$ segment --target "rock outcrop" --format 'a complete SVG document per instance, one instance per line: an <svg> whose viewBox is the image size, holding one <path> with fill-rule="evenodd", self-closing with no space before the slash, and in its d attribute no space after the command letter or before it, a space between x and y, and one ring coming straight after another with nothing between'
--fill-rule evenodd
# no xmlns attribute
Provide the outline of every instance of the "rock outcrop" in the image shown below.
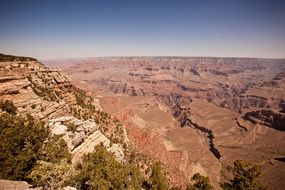
<svg viewBox="0 0 285 190"><path fill-rule="evenodd" d="M4 180L0 180L0 190L38 190L41 188L33 188L32 185L31 185L24 181L20 181Z"/></svg>
<svg viewBox="0 0 285 190"><path fill-rule="evenodd" d="M112 141L105 136L99 129L98 125L92 120L81 120L76 118L72 116L64 116L66 117L61 117L50 120L47 122L47 126L50 130L52 134L57 135L61 135L64 140L66 141L68 148L72 155L72 162L76 163L80 162L84 154L90 153L94 151L94 147L102 143L109 151L113 153L119 161L124 161L124 150L121 144L112 143Z"/></svg>
<svg viewBox="0 0 285 190"><path fill-rule="evenodd" d="M253 123L254 124L258 124L272 128L277 129L275 130L285 131L285 114L272 111L273 110L257 110L259 111L254 111L246 113L243 117L244 119L249 121Z"/></svg>
<svg viewBox="0 0 285 190"><path fill-rule="evenodd" d="M25 62L17 61L12 62L0 62L0 74L1 78L0 83L0 98L5 99L12 100L15 106L17 107L20 114L30 114L41 119L47 119L59 115L63 115L70 112L70 106L71 106L76 104L75 97L72 91L71 81L57 70L51 70L36 61L29 61Z"/></svg>
<svg viewBox="0 0 285 190"><path fill-rule="evenodd" d="M107 149L115 154L118 160L124 161L124 149L122 145L127 146L128 141L124 127L107 114L101 111L102 109L98 100L90 96L84 91L74 86L69 78L62 74L62 72L56 69L50 69L45 66L34 59L30 58L19 58L11 56L11 58L7 57L0 62L0 100L11 100L17 109L17 114L22 115L30 114L36 118L41 120L46 123L46 127L50 130L50 135L58 135L65 140L69 149L73 156L73 162L78 163L84 154L88 153L93 151L95 146L103 142ZM4 111L0 109L0 113Z"/></svg>

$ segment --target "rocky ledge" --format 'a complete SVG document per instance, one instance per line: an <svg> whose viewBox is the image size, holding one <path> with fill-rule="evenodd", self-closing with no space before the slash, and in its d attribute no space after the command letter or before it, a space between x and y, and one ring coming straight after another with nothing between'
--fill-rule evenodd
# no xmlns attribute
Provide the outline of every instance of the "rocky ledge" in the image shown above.
<svg viewBox="0 0 285 190"><path fill-rule="evenodd" d="M114 143L103 134L99 129L98 125L92 120L84 120L78 119L73 116L64 116L66 117L61 117L50 120L47 122L47 126L50 130L52 135L61 135L66 142L69 150L73 156L72 157L72 163L78 163L82 159L83 155L94 151L94 147L101 143L111 152L116 156L117 160L122 161L124 160L124 149L122 145L117 143Z"/></svg>
<svg viewBox="0 0 285 190"><path fill-rule="evenodd" d="M254 111L246 113L243 117L244 119L249 121L255 124L258 124L266 126L272 128L277 129L275 130L285 131L285 114L283 113L275 112L271 110L257 110L259 111Z"/></svg>
<svg viewBox="0 0 285 190"><path fill-rule="evenodd" d="M0 61L0 102L11 101L20 116L28 114L46 123L46 127L50 130L51 135L58 135L66 141L69 150L72 155L72 162L79 162L84 154L94 151L94 146L102 143L109 151L113 152L118 160L124 161L124 150L123 145L127 147L128 140L124 126L119 123L114 121L109 115L101 111L99 100L93 98L84 91L73 86L72 81L59 70L55 69L50 69L34 59L24 57L20 59L14 56L7 56L4 60ZM0 108L0 114L6 111Z"/></svg>

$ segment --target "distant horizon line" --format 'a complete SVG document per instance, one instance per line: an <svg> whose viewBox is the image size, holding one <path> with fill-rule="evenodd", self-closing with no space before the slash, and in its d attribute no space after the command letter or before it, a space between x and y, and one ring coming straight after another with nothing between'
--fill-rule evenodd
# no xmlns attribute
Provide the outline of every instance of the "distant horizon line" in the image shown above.
<svg viewBox="0 0 285 190"><path fill-rule="evenodd" d="M282 57L257 57L239 56L200 56L202 55L196 56L185 56L181 55L177 56L175 55L171 56L159 55L151 56L153 55L140 56L142 55L136 56L124 55L126 56L85 56L79 57L61 58L44 58L46 59L36 58L37 59L43 61L62 60L68 60L83 59L102 58L219 58L228 59L232 58L239 59L256 59L279 60L285 60L285 57L281 58Z"/></svg>
<svg viewBox="0 0 285 190"><path fill-rule="evenodd" d="M198 56L190 55L142 55L133 56L135 55L122 55L96 56L90 56L74 57L70 57L50 58L42 58L35 56L27 55L23 55L11 53L8 53L0 52L0 54L10 55L17 56L29 57L34 58L41 61L63 60L68 60L68 59L72 60L77 59L82 59L101 58L224 58L222 59L228 58L232 58L239 59L237 58L244 59L266 59L271 60L269 59L281 60L285 60L285 57L262 57L238 56L212 56L204 55L206 56L196 55Z"/></svg>

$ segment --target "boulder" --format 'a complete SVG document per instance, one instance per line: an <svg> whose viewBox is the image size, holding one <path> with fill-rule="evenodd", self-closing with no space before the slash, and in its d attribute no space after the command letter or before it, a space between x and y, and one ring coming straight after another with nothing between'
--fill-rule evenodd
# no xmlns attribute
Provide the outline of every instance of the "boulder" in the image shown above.
<svg viewBox="0 0 285 190"><path fill-rule="evenodd" d="M66 126L59 123L55 123L52 130L51 131L52 134L57 135L64 135L67 131L67 127Z"/></svg>

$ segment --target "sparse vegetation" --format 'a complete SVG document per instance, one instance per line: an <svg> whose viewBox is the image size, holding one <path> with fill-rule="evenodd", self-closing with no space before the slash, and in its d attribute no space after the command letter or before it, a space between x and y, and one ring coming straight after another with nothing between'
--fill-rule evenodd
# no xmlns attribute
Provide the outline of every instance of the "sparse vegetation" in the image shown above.
<svg viewBox="0 0 285 190"><path fill-rule="evenodd" d="M191 181L194 183L192 184L187 186L186 190L210 190L214 188L210 185L210 180L209 178L204 176L199 173L196 173L192 176Z"/></svg>
<svg viewBox="0 0 285 190"><path fill-rule="evenodd" d="M93 112L96 110L95 106L91 103L93 102L93 98L89 96L87 96L85 91L81 89L74 87L75 98L76 98L77 103L80 107L89 109L92 113Z"/></svg>
<svg viewBox="0 0 285 190"><path fill-rule="evenodd" d="M84 108L86 107L85 102L86 96L86 92L78 88L74 88L75 96L77 103L77 104L83 108Z"/></svg>
<svg viewBox="0 0 285 190"><path fill-rule="evenodd" d="M73 133L76 132L78 126L77 126L73 123L67 123L66 126L67 126L67 130L73 132Z"/></svg>
<svg viewBox="0 0 285 190"><path fill-rule="evenodd" d="M95 119L94 117L96 123L108 124L108 121L109 123L111 117L108 113L101 111L100 112L99 110L95 112L95 117L94 115Z"/></svg>
<svg viewBox="0 0 285 190"><path fill-rule="evenodd" d="M77 107L72 107L71 110L71 114L72 112L73 116L79 119L81 119L80 111L82 110L75 108Z"/></svg>
<svg viewBox="0 0 285 190"><path fill-rule="evenodd" d="M229 182L225 182L220 184L221 188L225 190L262 190L266 189L261 183L258 178L260 177L261 173L261 167L257 165L254 165L250 163L245 161L238 160L234 162L234 167L228 166L227 170L231 172L233 174L233 178Z"/></svg>
<svg viewBox="0 0 285 190"><path fill-rule="evenodd" d="M17 108L14 106L13 101L9 100L1 100L0 103L0 109L2 109L2 110L7 112L8 113L12 114L16 114Z"/></svg>
<svg viewBox="0 0 285 190"><path fill-rule="evenodd" d="M39 78L46 84L45 86L39 85L33 81L33 80L35 76L31 76L34 74L30 74L27 78L33 85L32 85L34 93L39 96L44 98L46 100L51 101L55 101L62 98L62 96L60 92L54 88L50 88L49 84L48 86L49 79L44 77L45 76L38 76L37 74L36 79L37 77Z"/></svg>
<svg viewBox="0 0 285 190"><path fill-rule="evenodd" d="M36 59L29 57L18 56L8 55L0 53L0 60L1 62L14 61L36 61Z"/></svg>
<svg viewBox="0 0 285 190"><path fill-rule="evenodd" d="M35 86L33 89L33 90L35 93L36 94L41 97L43 97L48 100L50 101L54 101L57 100L57 97L53 90L53 89L46 87L39 86Z"/></svg>

